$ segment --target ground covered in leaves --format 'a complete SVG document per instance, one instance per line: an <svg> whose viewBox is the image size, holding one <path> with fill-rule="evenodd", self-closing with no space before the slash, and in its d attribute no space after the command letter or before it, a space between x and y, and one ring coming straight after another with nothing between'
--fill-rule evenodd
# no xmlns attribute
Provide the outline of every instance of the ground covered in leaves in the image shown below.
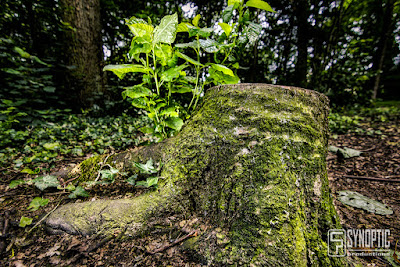
<svg viewBox="0 0 400 267"><path fill-rule="evenodd" d="M42 218L58 206L73 201L81 201L102 198L129 198L147 189L135 187L119 179L107 185L96 185L87 190L89 197L77 200L69 198L70 192L66 190L47 189L43 191L29 184L22 184L14 188L9 187L10 181L34 178L35 174L24 173L15 168L5 167L2 171L0 182L0 266L150 266L197 266L191 263L192 256L182 249L196 234L211 227L204 222L187 220L186 218L169 217L167 222L154 226L154 231L147 236L128 240L123 233L105 238L93 236L50 235L40 223ZM360 156L347 159L332 153L328 154L328 175L331 189L342 224L345 229L362 228L391 229L391 249L395 248L396 243L400 238L400 127L400 120L398 116L393 117L371 116L367 119L354 116L345 117L333 113L331 127L336 133L331 135L330 144L341 148L348 147L362 151ZM336 199L337 192L342 190L351 190L383 203L393 210L392 215L379 215L356 208L345 205ZM90 155L73 157L65 157L57 162L49 172L57 176L61 184L72 183L63 179L63 169L78 163ZM391 266L385 258L370 257L361 259L363 265L376 266ZM28 209L35 197L49 200L48 204L42 203ZM25 227L21 227L21 217L31 218L32 222Z"/></svg>

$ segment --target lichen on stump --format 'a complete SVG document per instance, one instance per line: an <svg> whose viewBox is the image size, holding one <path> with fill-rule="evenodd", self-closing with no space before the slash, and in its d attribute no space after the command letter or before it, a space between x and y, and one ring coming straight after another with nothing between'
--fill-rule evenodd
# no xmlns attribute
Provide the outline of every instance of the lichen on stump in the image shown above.
<svg viewBox="0 0 400 267"><path fill-rule="evenodd" d="M299 88L261 84L239 84L213 87L207 91L202 106L186 124L178 135L157 144L110 157L109 162L127 171L133 168L132 161L151 158L163 161L161 174L164 178L156 191L149 192L132 199L99 201L65 205L50 215L46 222L49 227L62 229L74 234L108 233L125 229L127 234L133 236L146 233L152 222L167 214L183 214L188 218L197 217L215 227L201 232L200 236L185 245L183 249L191 250L203 264L217 265L288 266L338 266L347 264L344 259L328 258L326 236L329 229L340 227L329 191L325 159L327 151L328 121L328 101L325 96L316 92Z"/></svg>

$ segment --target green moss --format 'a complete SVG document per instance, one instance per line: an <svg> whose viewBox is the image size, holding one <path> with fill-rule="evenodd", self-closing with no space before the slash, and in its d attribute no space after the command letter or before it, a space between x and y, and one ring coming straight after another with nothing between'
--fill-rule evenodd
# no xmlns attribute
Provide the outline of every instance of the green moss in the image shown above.
<svg viewBox="0 0 400 267"><path fill-rule="evenodd" d="M83 161L80 165L79 182L83 182L91 180L96 178L98 174L98 170L101 168L101 164L106 156L104 155L96 155L98 156L93 156Z"/></svg>

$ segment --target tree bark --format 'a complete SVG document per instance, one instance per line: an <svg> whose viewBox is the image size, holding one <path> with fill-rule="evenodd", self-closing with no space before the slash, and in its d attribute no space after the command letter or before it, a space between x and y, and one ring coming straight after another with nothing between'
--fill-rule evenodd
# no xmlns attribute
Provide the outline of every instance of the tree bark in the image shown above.
<svg viewBox="0 0 400 267"><path fill-rule="evenodd" d="M106 162L128 173L134 171L133 161L144 162L150 158L163 163L160 176L164 178L155 190L130 199L89 201L62 206L49 216L46 222L48 227L74 234L101 234L106 235L125 229L129 236L148 235L163 222L167 225L183 217L188 221L202 222L206 227L193 226L201 234L184 243L181 249L191 254L194 262L216 266L238 265L253 266L345 266L344 258L331 258L327 256L327 234L329 229L341 228L329 191L325 159L327 151L328 121L328 99L317 92L291 87L257 84L239 84L214 87L207 91L203 105L192 117L177 136L151 146L110 156ZM96 177L98 163L104 159L100 156L83 162L74 172Z"/></svg>
<svg viewBox="0 0 400 267"><path fill-rule="evenodd" d="M81 104L85 107L90 107L98 101L104 92L105 77L102 70L103 61L103 57L101 33L100 4L100 0L61 0L61 5L63 9L63 21L73 27L64 31L65 41L65 63L70 67L66 78L67 90L76 91Z"/></svg>

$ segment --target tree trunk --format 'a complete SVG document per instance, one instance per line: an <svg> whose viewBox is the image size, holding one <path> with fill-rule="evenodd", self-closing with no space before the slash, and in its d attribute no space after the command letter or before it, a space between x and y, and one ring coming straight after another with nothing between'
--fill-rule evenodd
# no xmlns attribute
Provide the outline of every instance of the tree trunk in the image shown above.
<svg viewBox="0 0 400 267"><path fill-rule="evenodd" d="M68 24L73 28L65 30L65 63L70 67L66 77L67 81L67 90L77 91L80 102L84 107L90 107L99 100L104 91L105 77L102 70L103 60L102 42L101 35L100 0L61 0L61 5L63 9L63 21Z"/></svg>
<svg viewBox="0 0 400 267"><path fill-rule="evenodd" d="M106 235L124 230L129 236L150 235L156 226L171 224L182 218L197 223L191 226L200 234L184 243L181 249L191 254L193 261L214 266L224 266L233 264L251 266L336 266L345 265L344 259L327 257L327 230L341 227L329 191L325 159L327 151L328 121L328 99L317 92L291 87L257 84L239 84L214 87L207 91L202 107L192 117L177 136L156 144L133 151L110 156L106 162L129 173L134 170L133 161L144 162L150 158L162 162L161 180L157 190L145 193L133 199L103 200L64 205L58 209L45 221L48 227L73 233ZM103 161L104 157L99 156L84 162L73 172L95 177L99 162Z"/></svg>

